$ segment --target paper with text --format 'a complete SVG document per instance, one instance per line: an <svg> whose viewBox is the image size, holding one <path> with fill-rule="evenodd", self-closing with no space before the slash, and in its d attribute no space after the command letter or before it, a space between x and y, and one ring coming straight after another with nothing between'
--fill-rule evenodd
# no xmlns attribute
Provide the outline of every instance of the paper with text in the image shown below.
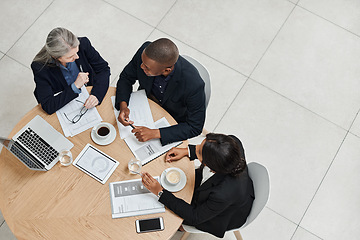
<svg viewBox="0 0 360 240"><path fill-rule="evenodd" d="M163 147L159 139L152 139L148 141L144 142L139 142L134 135L135 134L132 134L124 139L126 143L130 149L133 153L135 157L141 161L142 165L144 165L148 163L158 157L170 150L172 147L176 147L182 143L181 141L168 144L164 146ZM163 118L162 118L155 122L155 128L157 129L170 126L170 125L164 116Z"/></svg>
<svg viewBox="0 0 360 240"><path fill-rule="evenodd" d="M133 125L138 126L144 126L149 128L154 129L155 127L148 100L144 89L131 93L129 101L129 105L128 107L130 111L129 118L130 120L135 121ZM125 126L121 124L118 120L119 111L114 107L115 103L115 96L112 96L111 98L114 109L115 118L116 118L120 136L123 139L131 135L133 135L131 126Z"/></svg>
<svg viewBox="0 0 360 240"><path fill-rule="evenodd" d="M89 96L89 94L84 85L81 89L81 92L78 97L74 99L67 104L56 112L58 118L65 136L66 137L70 136L72 137L86 130L95 126L102 121L102 119L96 108L96 107L89 109L81 118L77 123L73 123L68 120L66 116L71 120L77 115L80 114L80 110L81 110L85 102Z"/></svg>
<svg viewBox="0 0 360 240"><path fill-rule="evenodd" d="M131 180L116 182L109 183L109 188L111 203L112 218L119 218L133 216L148 214L156 213L165 212L165 206L158 201L158 197L153 194L142 185L141 179L134 179L136 180ZM159 176L153 177L159 182Z"/></svg>

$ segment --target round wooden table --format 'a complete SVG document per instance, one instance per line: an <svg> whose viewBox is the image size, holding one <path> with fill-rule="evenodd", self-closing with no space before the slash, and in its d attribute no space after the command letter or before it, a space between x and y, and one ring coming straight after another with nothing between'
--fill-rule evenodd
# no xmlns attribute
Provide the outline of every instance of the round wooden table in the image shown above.
<svg viewBox="0 0 360 240"><path fill-rule="evenodd" d="M108 146L101 146L94 143L90 136L91 129L68 139L75 145L71 150L74 160L88 142L121 163L107 182L103 185L86 174L73 166L65 167L58 163L50 170L46 172L34 171L28 169L4 147L0 155L0 207L3 215L10 229L18 239L59 239L63 240L74 239L170 239L182 223L182 219L169 210L162 213L115 219L111 218L111 207L108 183L125 180L141 178L137 175L131 175L127 168L128 161L133 155L124 141L120 138L110 97L115 95L116 88L110 87L101 105L96 107L104 121L110 123L116 128L117 134L115 141ZM154 176L160 176L163 170L169 167L178 167L186 173L187 181L185 188L174 194L190 203L193 193L195 173L193 163L184 158L177 162L166 163L163 155L142 167L142 170L148 172ZM39 115L52 125L55 129L62 133L61 127L56 114L48 115L38 105L25 115L8 136L10 138L35 116ZM162 216L164 220L165 229L162 231L138 234L135 228L135 220ZM150 107L155 121L165 116L170 124L176 124L175 120L163 109L153 101L149 100ZM186 147L186 141L179 147Z"/></svg>

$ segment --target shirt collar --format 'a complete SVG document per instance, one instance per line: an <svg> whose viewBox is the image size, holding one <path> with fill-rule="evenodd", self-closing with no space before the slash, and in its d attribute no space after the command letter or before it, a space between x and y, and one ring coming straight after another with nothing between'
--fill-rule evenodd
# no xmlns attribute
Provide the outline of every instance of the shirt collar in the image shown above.
<svg viewBox="0 0 360 240"><path fill-rule="evenodd" d="M174 64L174 68L171 72L167 77L163 76L165 79L164 80L165 82L169 81L174 74L175 70L175 66Z"/></svg>
<svg viewBox="0 0 360 240"><path fill-rule="evenodd" d="M66 67L63 65L58 61L56 61L56 65L65 70L70 70L70 69L73 65L74 64L76 63L74 62L70 62L66 63Z"/></svg>

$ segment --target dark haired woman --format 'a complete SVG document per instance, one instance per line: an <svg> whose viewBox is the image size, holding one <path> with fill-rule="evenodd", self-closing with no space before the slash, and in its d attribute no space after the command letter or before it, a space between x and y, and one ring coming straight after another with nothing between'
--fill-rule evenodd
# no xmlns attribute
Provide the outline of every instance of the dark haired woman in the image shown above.
<svg viewBox="0 0 360 240"><path fill-rule="evenodd" d="M81 88L84 84L93 85L89 98L85 101L84 106L89 109L101 103L108 89L109 85L110 69L107 63L99 54L91 44L87 37L78 38L70 31L64 28L59 28L54 29L48 34L45 45L35 57L31 65L36 86L34 94L38 102L41 106L48 114L52 114L77 97L81 92Z"/></svg>
<svg viewBox="0 0 360 240"><path fill-rule="evenodd" d="M243 146L239 139L231 135L215 134L209 133L200 145L189 145L189 148L174 148L169 151L166 156L166 161L176 161L188 155L191 161L196 158L200 160L203 164L195 171L195 187L191 205L176 197L170 192L166 190L148 173L143 173L142 181L145 187L155 194L159 196L159 201L179 216L184 219L184 224L193 226L200 230L204 231L219 237L224 237L225 231L241 227L246 221L251 209L254 198L255 199L252 181L248 175Z"/></svg>

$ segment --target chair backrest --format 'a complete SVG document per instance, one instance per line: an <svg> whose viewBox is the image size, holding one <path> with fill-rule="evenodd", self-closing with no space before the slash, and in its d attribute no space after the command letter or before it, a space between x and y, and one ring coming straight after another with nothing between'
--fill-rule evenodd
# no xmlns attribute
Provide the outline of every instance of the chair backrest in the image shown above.
<svg viewBox="0 0 360 240"><path fill-rule="evenodd" d="M259 214L265 206L269 198L270 190L270 180L267 168L260 164L255 162L252 162L248 164L248 171L249 175L253 182L255 197L255 199L253 203L252 208L246 222L241 228L243 228L252 222Z"/></svg>
<svg viewBox="0 0 360 240"><path fill-rule="evenodd" d="M205 92L206 100L205 104L206 108L207 108L209 100L210 100L211 92L210 76L206 68L196 60L191 57L186 55L182 55L182 57L186 59L188 61L195 66L204 82L205 82Z"/></svg>

